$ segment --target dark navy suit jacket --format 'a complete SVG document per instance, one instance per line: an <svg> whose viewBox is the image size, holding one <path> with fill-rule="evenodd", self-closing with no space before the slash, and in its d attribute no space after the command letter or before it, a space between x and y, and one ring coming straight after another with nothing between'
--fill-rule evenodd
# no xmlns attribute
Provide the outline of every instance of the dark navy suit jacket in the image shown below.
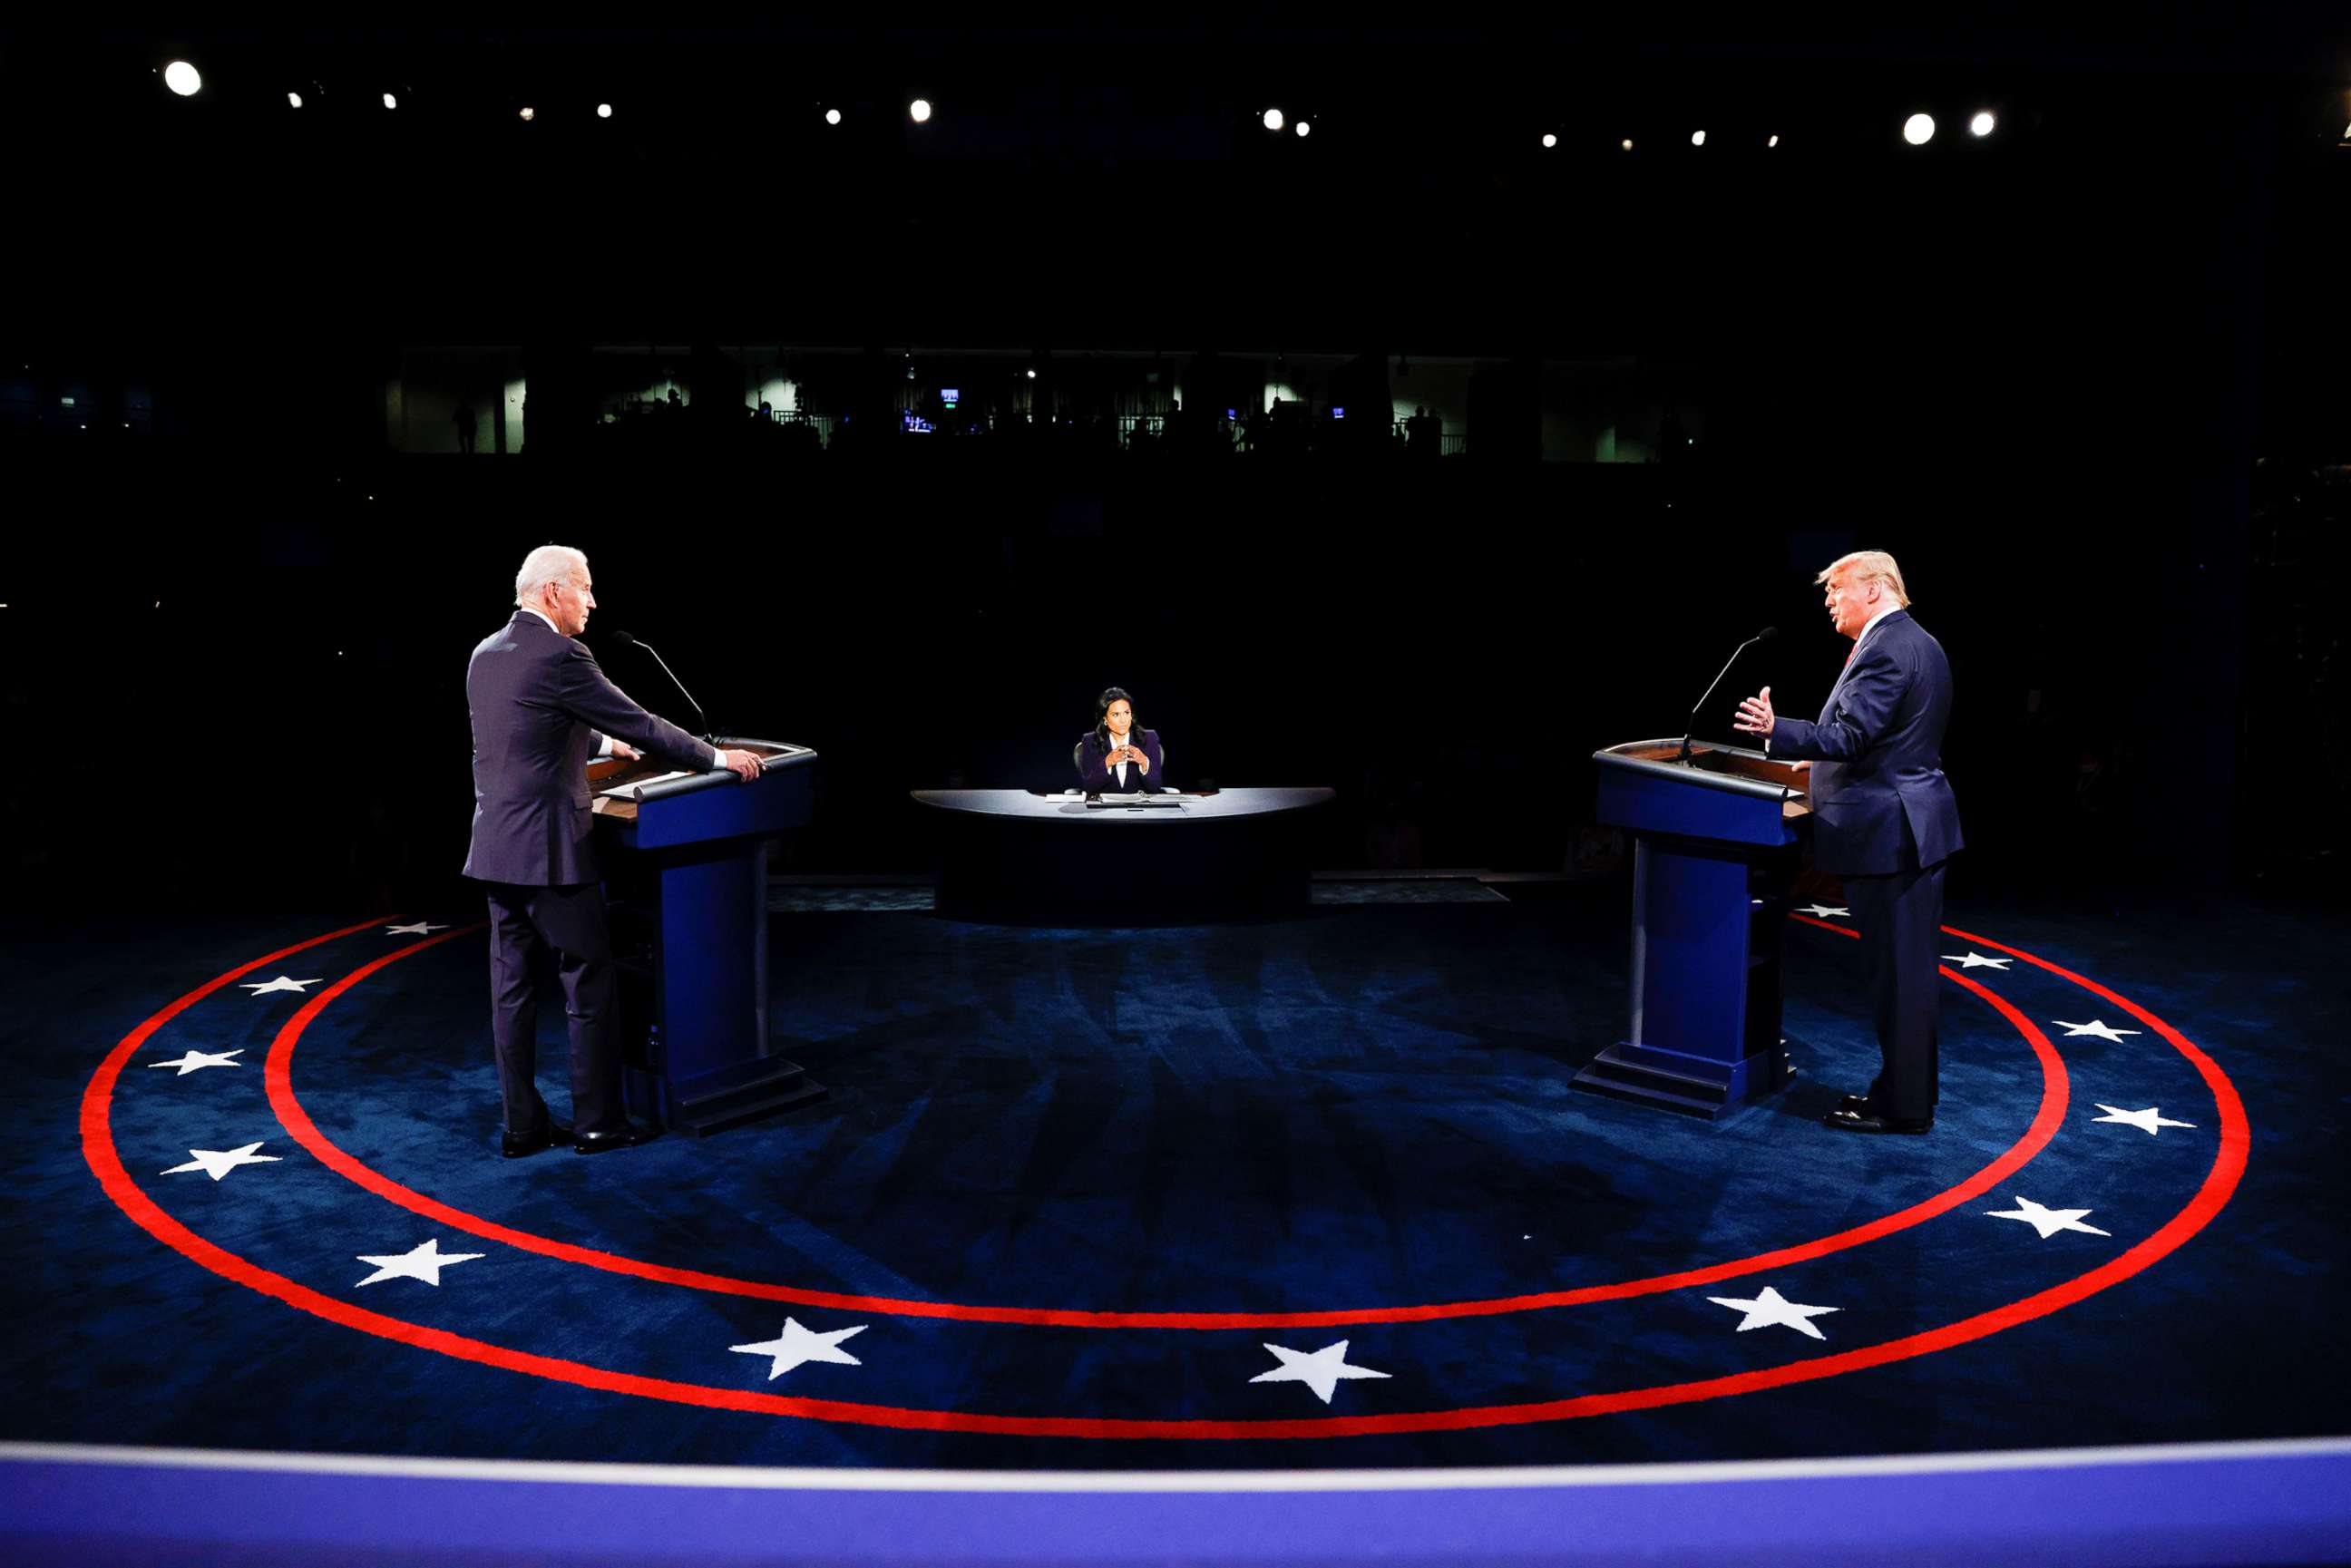
<svg viewBox="0 0 2351 1568"><path fill-rule="evenodd" d="M1941 767L1940 752L1953 699L1949 666L1940 644L1903 610L1896 610L1865 632L1814 723L1778 716L1767 749L1774 759L1813 759L1809 789L1815 825L1815 860L1824 870L1839 874L1883 874L1903 870L1906 826L1920 867L1936 865L1963 847L1954 794Z"/></svg>
<svg viewBox="0 0 2351 1568"><path fill-rule="evenodd" d="M1081 789L1088 793L1114 792L1157 792L1165 788L1164 765L1160 743L1155 732L1147 728L1131 731L1127 743L1142 750L1151 763L1148 776L1131 763L1127 768L1127 782L1122 787L1115 773L1104 761L1113 747L1095 731L1087 731L1078 743L1077 755Z"/></svg>
<svg viewBox="0 0 2351 1568"><path fill-rule="evenodd" d="M472 723L475 810L464 875L480 880L538 886L575 884L598 880L586 763L607 734L683 769L716 767L716 748L636 705L605 677L587 646L560 633L538 615L519 609L508 624L478 644L470 659L465 685Z"/></svg>

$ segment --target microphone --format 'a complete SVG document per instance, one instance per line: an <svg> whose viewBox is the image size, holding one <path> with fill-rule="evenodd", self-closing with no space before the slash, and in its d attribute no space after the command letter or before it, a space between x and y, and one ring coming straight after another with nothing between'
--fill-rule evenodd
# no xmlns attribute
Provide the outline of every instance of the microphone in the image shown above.
<svg viewBox="0 0 2351 1568"><path fill-rule="evenodd" d="M709 732L706 715L699 705L671 670L655 649L624 631L615 630L608 634L616 645L640 649L652 656L664 674L695 710L698 720L705 727L701 737L716 746L716 736Z"/></svg>
<svg viewBox="0 0 2351 1568"><path fill-rule="evenodd" d="M1776 639L1777 628L1767 626L1738 647L1690 713L1689 725L1693 730L1698 714L1711 698L1739 658L1750 647ZM1680 745L1677 762L1686 764L1689 760L1692 735L1686 731Z"/></svg>

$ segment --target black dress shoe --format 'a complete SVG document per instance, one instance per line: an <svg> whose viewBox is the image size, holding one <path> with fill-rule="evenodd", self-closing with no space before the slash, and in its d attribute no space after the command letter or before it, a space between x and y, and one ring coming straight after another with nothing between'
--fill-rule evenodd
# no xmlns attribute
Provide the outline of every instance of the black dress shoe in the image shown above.
<svg viewBox="0 0 2351 1568"><path fill-rule="evenodd" d="M1839 1109L1857 1114L1870 1114L1870 1104L1867 1095L1846 1094L1842 1099Z"/></svg>
<svg viewBox="0 0 2351 1568"><path fill-rule="evenodd" d="M502 1131L501 1149L503 1156L508 1159L525 1157L556 1145L569 1144L572 1140L571 1130L549 1120L536 1134L518 1134L510 1130Z"/></svg>
<svg viewBox="0 0 2351 1568"><path fill-rule="evenodd" d="M590 1155L633 1146L648 1142L658 1135L656 1132L641 1128L630 1124L623 1124L621 1127L606 1131L576 1133L572 1140L575 1154Z"/></svg>
<svg viewBox="0 0 2351 1568"><path fill-rule="evenodd" d="M1933 1124L1932 1116L1912 1120L1891 1118L1872 1112L1841 1109L1831 1113L1823 1118L1823 1124L1832 1128L1857 1133L1876 1134L1922 1134L1930 1131Z"/></svg>

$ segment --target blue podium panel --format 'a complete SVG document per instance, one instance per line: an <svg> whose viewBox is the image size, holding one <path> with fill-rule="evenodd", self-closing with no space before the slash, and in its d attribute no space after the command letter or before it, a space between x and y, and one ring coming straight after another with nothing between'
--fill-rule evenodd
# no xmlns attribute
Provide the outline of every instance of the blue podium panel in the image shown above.
<svg viewBox="0 0 2351 1568"><path fill-rule="evenodd" d="M1781 1087L1792 1073L1780 1031L1779 926L1797 824L1807 812L1802 769L1741 748L1693 745L1686 759L1677 739L1634 743L1598 753L1600 821L1629 830L1635 838L1629 1036L1602 1051L1573 1082L1579 1088L1696 1115L1716 1116Z"/></svg>
<svg viewBox="0 0 2351 1568"><path fill-rule="evenodd" d="M721 737L721 747L754 750L767 759L762 777L748 782L726 770L678 775L660 773L656 765L600 763L590 768L596 814L608 841L606 877L622 979L622 995L627 1046L623 1080L631 1111L653 1123L699 1135L822 1096L796 1063L770 1054L767 999L768 959L767 862L769 845L778 834L806 823L812 814L814 751L779 743Z"/></svg>

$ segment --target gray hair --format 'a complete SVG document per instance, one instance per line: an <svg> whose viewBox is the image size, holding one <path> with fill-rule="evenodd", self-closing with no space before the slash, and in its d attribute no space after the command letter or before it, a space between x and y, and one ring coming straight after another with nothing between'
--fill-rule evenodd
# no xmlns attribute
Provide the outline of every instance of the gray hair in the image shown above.
<svg viewBox="0 0 2351 1568"><path fill-rule="evenodd" d="M573 570L586 570L588 563L584 553L574 548L549 543L534 549L524 559L516 578L516 605L527 605L543 585L566 581Z"/></svg>
<svg viewBox="0 0 2351 1568"><path fill-rule="evenodd" d="M1851 580L1857 584L1874 580L1885 583L1896 603L1906 609L1910 602L1900 570L1891 553L1876 550L1849 552L1823 569L1814 579L1815 585L1827 583L1840 573L1850 570Z"/></svg>

